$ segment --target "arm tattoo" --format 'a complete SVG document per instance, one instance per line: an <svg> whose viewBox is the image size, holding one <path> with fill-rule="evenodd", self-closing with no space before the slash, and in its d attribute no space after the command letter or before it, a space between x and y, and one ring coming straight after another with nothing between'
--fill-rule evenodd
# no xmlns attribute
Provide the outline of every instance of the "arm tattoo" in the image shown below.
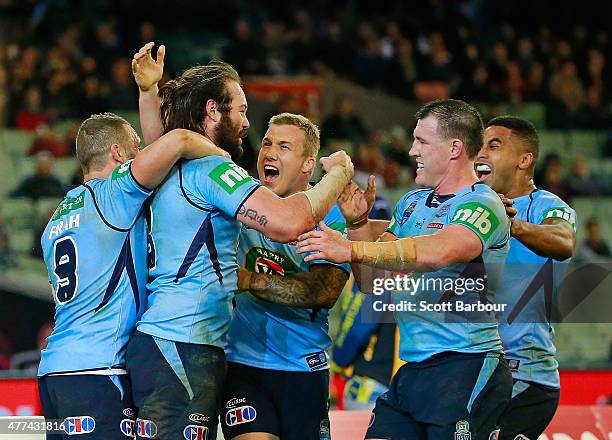
<svg viewBox="0 0 612 440"><path fill-rule="evenodd" d="M336 267L323 266L315 267L308 272L303 272L287 276L252 273L249 291L255 296L263 300L274 303L297 307L312 308L324 307L329 308L333 307L342 290L344 285L348 279L348 275L343 270Z"/></svg>
<svg viewBox="0 0 612 440"><path fill-rule="evenodd" d="M238 215L253 220L263 227L267 226L268 220L265 215L259 215L257 211L253 209L246 209L243 204L239 210Z"/></svg>

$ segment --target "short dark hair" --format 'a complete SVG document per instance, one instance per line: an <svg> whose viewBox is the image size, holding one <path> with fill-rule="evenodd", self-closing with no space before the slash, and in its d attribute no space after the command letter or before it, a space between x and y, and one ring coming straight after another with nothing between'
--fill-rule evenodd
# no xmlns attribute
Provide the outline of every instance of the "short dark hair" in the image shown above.
<svg viewBox="0 0 612 440"><path fill-rule="evenodd" d="M504 115L493 118L487 122L487 128L493 126L499 126L507 128L511 130L513 134L519 138L523 147L533 155L535 164L539 155L539 137L535 126L529 121L520 117L508 115Z"/></svg>
<svg viewBox="0 0 612 440"><path fill-rule="evenodd" d="M218 110L227 114L231 108L231 95L226 83L233 80L241 84L241 80L236 70L229 64L219 60L214 60L206 65L195 66L188 69L177 78L169 81L160 88L159 95L161 100L160 109L160 114L165 133L177 128L187 129L204 134L203 124L206 113L206 102L210 99L216 101Z"/></svg>
<svg viewBox="0 0 612 440"><path fill-rule="evenodd" d="M431 115L435 116L438 122L438 134L445 139L457 138L463 141L470 159L474 159L482 147L483 141L483 134L484 130L482 118L476 108L461 100L449 99L443 99L430 102L421 107L415 114L416 119L422 119Z"/></svg>

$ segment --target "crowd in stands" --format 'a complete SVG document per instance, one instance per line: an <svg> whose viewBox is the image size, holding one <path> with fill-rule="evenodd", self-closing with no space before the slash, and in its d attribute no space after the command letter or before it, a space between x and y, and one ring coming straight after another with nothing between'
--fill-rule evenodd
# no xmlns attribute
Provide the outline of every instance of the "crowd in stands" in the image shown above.
<svg viewBox="0 0 612 440"><path fill-rule="evenodd" d="M361 1L332 3L321 10L321 0L297 7L291 2L285 5L263 1L247 5L236 1L224 2L224 8L235 15L226 14L221 22L196 20L214 35L206 44L219 46L218 55L236 66L241 75L333 75L408 99L427 98L430 93L494 105L504 103L542 102L546 104L546 121L549 128L568 128L607 129L611 122L609 106L612 72L607 56L610 50L610 34L605 19L599 24L594 13L586 21L579 5L561 6L549 1L541 2L538 10L530 4L532 15L521 10L522 2L502 8L477 0L454 2L430 0L417 5L392 0L376 7ZM21 14L23 32L14 31L0 43L0 90L5 90L0 98L0 118L10 125L33 129L41 122L69 117L85 117L106 109L135 109L137 92L130 74L130 56L142 43L157 38L159 26L168 34L195 26L194 18L178 23L160 4L155 19L167 16L166 20L150 22L144 12L128 19L120 16L121 6L108 0L94 3L106 6L101 14L89 15L87 10L70 7L70 13L60 13L66 2L24 2L30 9L9 1Z"/></svg>

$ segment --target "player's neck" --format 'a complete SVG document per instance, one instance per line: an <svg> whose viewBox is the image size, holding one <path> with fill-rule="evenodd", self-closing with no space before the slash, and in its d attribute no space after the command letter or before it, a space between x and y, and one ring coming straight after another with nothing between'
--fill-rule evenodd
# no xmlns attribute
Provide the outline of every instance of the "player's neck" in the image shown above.
<svg viewBox="0 0 612 440"><path fill-rule="evenodd" d="M288 197L297 193L307 191L312 186L307 182L302 183L304 184L297 185L291 190L283 196L283 198Z"/></svg>
<svg viewBox="0 0 612 440"><path fill-rule="evenodd" d="M513 199L531 194L536 188L536 187L533 181L533 177L528 175L519 175L513 182L512 186L505 195L509 198Z"/></svg>
<svg viewBox="0 0 612 440"><path fill-rule="evenodd" d="M107 165L104 169L100 170L91 170L88 172L84 174L83 181L85 183L91 180L98 178L104 178L102 179L108 178L114 169L116 167L112 165Z"/></svg>
<svg viewBox="0 0 612 440"><path fill-rule="evenodd" d="M451 172L446 175L435 189L435 193L441 195L454 194L465 188L479 182L472 165L471 167L466 167L459 169L455 172Z"/></svg>

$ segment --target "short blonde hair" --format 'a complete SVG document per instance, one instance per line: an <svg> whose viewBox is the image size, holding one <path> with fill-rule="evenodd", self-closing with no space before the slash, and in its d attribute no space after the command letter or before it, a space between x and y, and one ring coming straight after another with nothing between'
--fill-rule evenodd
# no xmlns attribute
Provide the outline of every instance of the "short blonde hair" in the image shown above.
<svg viewBox="0 0 612 440"><path fill-rule="evenodd" d="M125 119L112 113L93 114L82 123L77 133L76 146L76 155L84 173L88 173L91 170L101 170L106 164L109 148L112 144L127 145L130 140L129 130L131 126Z"/></svg>
<svg viewBox="0 0 612 440"><path fill-rule="evenodd" d="M320 149L320 131L316 124L312 122L307 118L301 115L290 113L282 113L272 117L269 122L268 126L275 125L289 125L296 126L304 132L305 138L304 151L303 153L304 157L317 157Z"/></svg>

